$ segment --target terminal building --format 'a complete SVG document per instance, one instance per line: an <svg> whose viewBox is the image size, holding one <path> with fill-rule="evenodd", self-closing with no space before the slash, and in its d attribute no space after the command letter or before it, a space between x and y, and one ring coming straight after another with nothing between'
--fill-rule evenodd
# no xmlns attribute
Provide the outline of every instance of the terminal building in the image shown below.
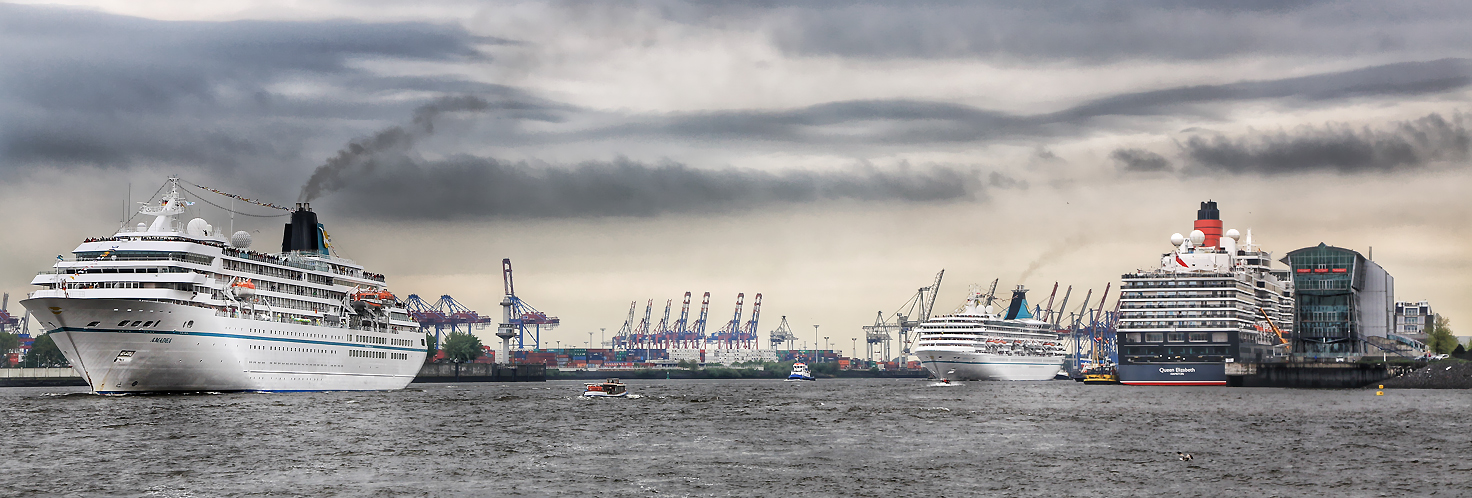
<svg viewBox="0 0 1472 498"><path fill-rule="evenodd" d="M1321 244L1292 251L1281 261L1290 268L1295 290L1294 320L1292 350L1294 356L1317 358L1338 357L1357 357L1367 354L1379 354L1383 349L1374 345L1405 339L1395 332L1394 279L1384 268L1353 250Z"/></svg>

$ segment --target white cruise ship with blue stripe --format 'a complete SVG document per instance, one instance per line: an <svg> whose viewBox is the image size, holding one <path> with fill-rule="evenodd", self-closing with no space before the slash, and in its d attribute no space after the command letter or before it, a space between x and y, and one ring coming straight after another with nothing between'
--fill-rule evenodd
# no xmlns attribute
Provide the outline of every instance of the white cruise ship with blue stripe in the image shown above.
<svg viewBox="0 0 1472 498"><path fill-rule="evenodd" d="M126 227L110 237L86 240L67 258L59 257L51 271L40 274L31 283L43 287L21 302L39 320L72 365L99 394L158 392L377 390L401 389L414 379L426 356L424 336L398 300L387 290L385 278L331 253L326 234L308 204L298 204L287 224L280 253L270 254L250 250L250 233L237 232L226 239L203 219L179 220L190 204L177 178L170 178L158 199L147 202L138 213L153 217L152 223Z"/></svg>
<svg viewBox="0 0 1472 498"><path fill-rule="evenodd" d="M991 297L973 288L963 307L953 314L932 318L917 327L918 340L913 352L932 375L942 380L1051 380L1061 370L1065 351L1059 335L1051 324L1033 318L1026 303L1026 289L1019 287L1013 293L1013 298L1005 315L997 315L989 304Z"/></svg>

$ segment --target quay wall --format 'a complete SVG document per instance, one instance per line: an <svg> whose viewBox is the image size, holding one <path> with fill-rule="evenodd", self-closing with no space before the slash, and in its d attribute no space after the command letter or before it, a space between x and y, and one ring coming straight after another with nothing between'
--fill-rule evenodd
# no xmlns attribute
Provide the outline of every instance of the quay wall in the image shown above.
<svg viewBox="0 0 1472 498"><path fill-rule="evenodd" d="M1389 378L1407 373L1415 367L1378 364L1354 363L1322 363L1293 362L1289 363L1226 363L1227 385L1231 387L1336 388L1358 388L1384 381Z"/></svg>
<svg viewBox="0 0 1472 498"><path fill-rule="evenodd" d="M0 368L0 387L40 387L63 386L87 386L86 381L73 369L69 367L62 368Z"/></svg>
<svg viewBox="0 0 1472 498"><path fill-rule="evenodd" d="M478 363L431 363L423 365L413 383L479 382L545 382L547 373L546 365L532 364L504 365Z"/></svg>

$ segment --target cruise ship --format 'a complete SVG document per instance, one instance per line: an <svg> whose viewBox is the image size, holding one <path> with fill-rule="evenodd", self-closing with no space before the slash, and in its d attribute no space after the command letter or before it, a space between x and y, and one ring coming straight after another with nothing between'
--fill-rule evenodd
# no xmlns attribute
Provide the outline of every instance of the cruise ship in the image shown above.
<svg viewBox="0 0 1472 498"><path fill-rule="evenodd" d="M1244 239L1236 229L1223 232L1216 201L1201 202L1193 230L1188 237L1177 233L1171 236L1172 251L1162 254L1158 267L1122 275L1118 331L1119 363L1117 372L1120 383L1131 385L1226 385L1225 363L1240 361L1259 361L1266 357L1284 354L1293 323L1293 282L1287 270L1272 269L1273 256L1254 243L1250 229Z"/></svg>
<svg viewBox="0 0 1472 498"><path fill-rule="evenodd" d="M954 313L930 319L915 328L918 337L917 346L911 351L934 377L944 380L1052 380L1061 368L1065 352L1062 340L1053 325L1033 318L1024 299L1027 291L1020 286L1015 290L1005 315L997 315L990 304L991 296L981 293L979 288L973 288L963 306Z"/></svg>
<svg viewBox="0 0 1472 498"><path fill-rule="evenodd" d="M179 220L190 207L177 177L168 179L158 199L149 201L137 212L153 221L124 228L109 237L86 240L31 282L41 287L21 303L37 318L72 365L98 394L155 392L379 390L401 389L414 379L427 354L424 336L386 285L385 277L332 253L328 237L308 204L298 204L286 224L280 253L270 254L250 250L251 236L242 230L225 239L205 219Z"/></svg>

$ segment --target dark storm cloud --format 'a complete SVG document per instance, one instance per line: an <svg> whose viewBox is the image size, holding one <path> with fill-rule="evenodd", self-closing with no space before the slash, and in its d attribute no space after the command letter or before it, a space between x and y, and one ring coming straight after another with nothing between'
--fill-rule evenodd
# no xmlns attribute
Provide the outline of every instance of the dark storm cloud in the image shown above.
<svg viewBox="0 0 1472 498"><path fill-rule="evenodd" d="M427 78L382 77L351 66L355 59L481 60L477 45L510 42L473 36L456 26L416 23L371 24L346 21L292 22L166 22L72 9L0 4L0 113L0 157L6 165L84 163L106 165L166 162L228 167L256 159L272 162L301 153L302 141L323 131L322 120L373 119L400 115L408 104L383 98L389 92L467 90L511 101L525 98L509 88ZM335 89L334 98L301 98L271 93L271 85L285 82Z"/></svg>
<svg viewBox="0 0 1472 498"><path fill-rule="evenodd" d="M702 140L719 139L822 143L915 143L980 141L1015 136L1048 136L1080 133L1095 126L1094 120L1105 117L1205 113L1195 107L1265 99L1279 99L1290 105L1314 105L1319 102L1361 97L1390 97L1440 93L1472 86L1472 61L1465 59L1443 59L1433 61L1398 63L1292 78L1182 87L1122 94L1089 101L1057 112L1032 115L1018 115L958 104L907 100L880 100L833 102L789 110L701 112L640 118L583 134L601 138L629 135L671 136Z"/></svg>
<svg viewBox="0 0 1472 498"><path fill-rule="evenodd" d="M1467 162L1472 139L1466 126L1469 115L1458 112L1449 119L1434 113L1415 120L1399 122L1377 129L1368 127L1356 128L1341 124L1328 124L1322 127L1305 126L1289 131L1256 133L1234 138L1221 135L1188 137L1182 144L1183 153L1196 166L1209 170L1233 173L1280 174L1315 171L1329 171L1347 174L1396 171L1419 167L1439 161Z"/></svg>
<svg viewBox="0 0 1472 498"><path fill-rule="evenodd" d="M330 205L335 210L361 217L410 219L555 218L621 216L652 216L674 213L702 213L759 208L774 205L839 200L913 202L940 202L976 199L983 195L977 171L947 166L880 168L861 166L837 172L788 171L777 173L740 169L703 170L672 162L648 164L623 159L607 162L587 162L575 165L539 165L463 155L442 161L422 162L403 154L385 153L366 158L353 173L352 180L344 184L339 195L328 196L320 205Z"/></svg>
<svg viewBox="0 0 1472 498"><path fill-rule="evenodd" d="M1143 149L1133 148L1116 149L1109 157L1119 164L1120 169L1127 171L1145 172L1168 171L1172 170L1169 160L1157 153Z"/></svg>
<svg viewBox="0 0 1472 498"><path fill-rule="evenodd" d="M1087 64L1126 60L1205 60L1269 54L1280 56L1343 56L1392 53L1415 58L1440 57L1472 51L1472 31L1464 29L1472 19L1472 7L1463 2L1410 1L1406 2L1187 2L1183 1L1109 2L1077 0L1058 2L969 2L913 1L817 2L779 8L732 7L698 10L665 8L673 16L685 16L696 22L728 23L734 12L769 25L775 44L792 54L868 58L976 58L1018 61L1068 60Z"/></svg>

